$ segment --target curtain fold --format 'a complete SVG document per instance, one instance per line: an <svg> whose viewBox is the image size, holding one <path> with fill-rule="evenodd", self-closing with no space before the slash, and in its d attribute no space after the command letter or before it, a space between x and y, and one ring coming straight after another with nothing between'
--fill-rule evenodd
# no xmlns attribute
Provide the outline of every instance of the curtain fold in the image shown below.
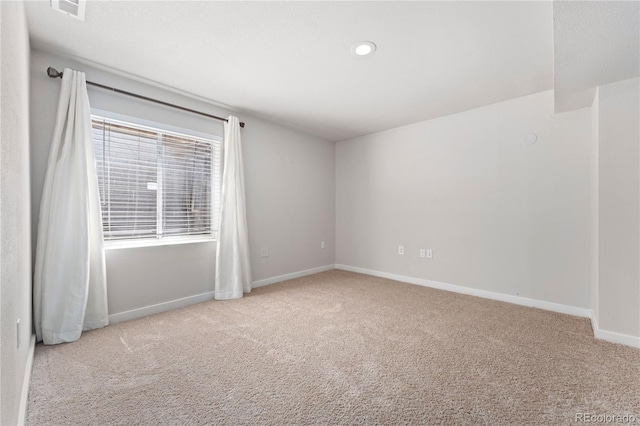
<svg viewBox="0 0 640 426"><path fill-rule="evenodd" d="M49 344L76 341L80 336L82 331L107 326L108 322L105 264L100 204L93 146L89 103L84 73L65 68L61 86L55 127L48 162L40 208L34 277L34 316L37 339Z"/></svg>
<svg viewBox="0 0 640 426"><path fill-rule="evenodd" d="M223 156L223 167L222 188L216 256L215 299L221 300L241 298L243 294L251 292L252 278L250 264L246 215L244 179L240 129L238 118L230 115L225 125Z"/></svg>

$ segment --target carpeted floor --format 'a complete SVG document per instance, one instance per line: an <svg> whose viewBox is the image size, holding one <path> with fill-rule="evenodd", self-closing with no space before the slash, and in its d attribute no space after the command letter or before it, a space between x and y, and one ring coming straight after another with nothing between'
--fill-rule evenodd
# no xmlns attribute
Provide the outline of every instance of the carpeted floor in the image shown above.
<svg viewBox="0 0 640 426"><path fill-rule="evenodd" d="M281 425L342 424L576 424L576 413L635 415L640 423L640 350L593 339L589 320L336 270L260 288L241 300L205 303L85 333L77 343L36 348L27 416L27 425L100 424L145 425L264 424Z"/></svg>

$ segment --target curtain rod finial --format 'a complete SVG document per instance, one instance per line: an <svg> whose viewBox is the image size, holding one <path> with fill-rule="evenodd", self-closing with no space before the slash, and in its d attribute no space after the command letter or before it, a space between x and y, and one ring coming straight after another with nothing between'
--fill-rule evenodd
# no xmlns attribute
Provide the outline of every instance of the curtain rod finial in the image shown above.
<svg viewBox="0 0 640 426"><path fill-rule="evenodd" d="M55 69L51 67L48 67L47 70L47 74L49 78L61 78L63 77L63 73L58 71Z"/></svg>

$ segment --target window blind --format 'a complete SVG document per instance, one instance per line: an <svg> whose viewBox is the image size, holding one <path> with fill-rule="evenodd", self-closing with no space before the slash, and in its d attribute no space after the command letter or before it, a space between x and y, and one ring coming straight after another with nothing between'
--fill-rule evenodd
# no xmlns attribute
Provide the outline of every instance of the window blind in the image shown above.
<svg viewBox="0 0 640 426"><path fill-rule="evenodd" d="M219 215L221 179L221 146L220 142L92 115L92 128L101 203L104 240L145 239L185 236L215 235Z"/></svg>

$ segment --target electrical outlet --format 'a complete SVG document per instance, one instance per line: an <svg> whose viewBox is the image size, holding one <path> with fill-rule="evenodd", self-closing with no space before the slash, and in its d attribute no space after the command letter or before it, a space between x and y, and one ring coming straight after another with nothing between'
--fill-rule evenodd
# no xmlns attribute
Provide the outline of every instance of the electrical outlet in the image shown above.
<svg viewBox="0 0 640 426"><path fill-rule="evenodd" d="M320 246L321 249L325 249L325 241L323 241L325 240L321 241Z"/></svg>
<svg viewBox="0 0 640 426"><path fill-rule="evenodd" d="M262 247L260 250L260 257L263 258L269 257L269 247Z"/></svg>
<svg viewBox="0 0 640 426"><path fill-rule="evenodd" d="M426 252L426 257L430 259L433 258L433 254L432 249L427 249Z"/></svg>
<svg viewBox="0 0 640 426"><path fill-rule="evenodd" d="M419 253L419 257L421 258L425 258L426 256L426 250L424 249L420 249Z"/></svg>
<svg viewBox="0 0 640 426"><path fill-rule="evenodd" d="M398 254L400 255L404 255L404 246L400 245L398 248Z"/></svg>

